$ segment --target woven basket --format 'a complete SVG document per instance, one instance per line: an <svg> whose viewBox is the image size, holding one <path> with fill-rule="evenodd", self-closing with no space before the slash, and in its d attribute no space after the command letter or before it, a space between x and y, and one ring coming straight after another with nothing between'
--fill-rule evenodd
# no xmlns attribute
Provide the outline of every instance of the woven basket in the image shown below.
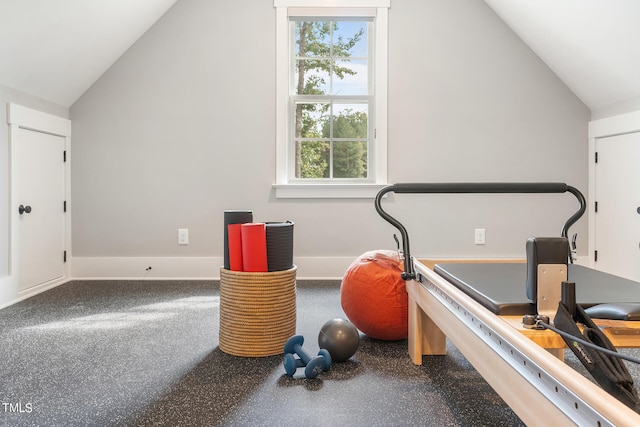
<svg viewBox="0 0 640 427"><path fill-rule="evenodd" d="M230 271L221 267L220 272L220 323L219 346L222 351L235 356L260 357L282 354L285 342L296 332L296 273L297 267L293 266L290 270L263 273Z"/></svg>

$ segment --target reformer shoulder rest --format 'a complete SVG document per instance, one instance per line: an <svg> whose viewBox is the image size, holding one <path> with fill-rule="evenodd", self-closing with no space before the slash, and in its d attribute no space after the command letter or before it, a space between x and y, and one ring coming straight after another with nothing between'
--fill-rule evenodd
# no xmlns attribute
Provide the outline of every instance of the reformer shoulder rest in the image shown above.
<svg viewBox="0 0 640 427"><path fill-rule="evenodd" d="M629 321L636 321L640 320L640 303L608 303L606 304L598 304L585 309L585 311L591 318L600 319L620 320Z"/></svg>

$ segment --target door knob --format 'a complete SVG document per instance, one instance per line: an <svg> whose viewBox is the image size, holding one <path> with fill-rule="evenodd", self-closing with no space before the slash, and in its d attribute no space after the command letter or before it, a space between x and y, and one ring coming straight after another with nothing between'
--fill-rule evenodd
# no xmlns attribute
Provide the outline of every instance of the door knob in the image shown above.
<svg viewBox="0 0 640 427"><path fill-rule="evenodd" d="M20 205L19 208L19 214L22 214L27 213L27 214L31 213L31 209L32 210L31 206L26 206Z"/></svg>

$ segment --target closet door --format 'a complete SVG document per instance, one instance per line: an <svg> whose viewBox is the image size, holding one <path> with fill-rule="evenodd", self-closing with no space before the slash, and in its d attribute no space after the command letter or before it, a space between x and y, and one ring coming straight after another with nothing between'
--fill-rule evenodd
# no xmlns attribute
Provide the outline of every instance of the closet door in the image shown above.
<svg viewBox="0 0 640 427"><path fill-rule="evenodd" d="M19 255L18 263L19 267L19 289L23 290L60 278L64 276L65 224L65 211L64 206L65 194L64 137L26 129L18 129L12 148L14 152L14 174L17 190L17 203L13 208L18 211Z"/></svg>
<svg viewBox="0 0 640 427"><path fill-rule="evenodd" d="M597 210L595 214L595 248L597 252L595 267L600 270L635 280L640 281L640 132L596 139L597 162L595 168L595 200L597 204Z"/></svg>

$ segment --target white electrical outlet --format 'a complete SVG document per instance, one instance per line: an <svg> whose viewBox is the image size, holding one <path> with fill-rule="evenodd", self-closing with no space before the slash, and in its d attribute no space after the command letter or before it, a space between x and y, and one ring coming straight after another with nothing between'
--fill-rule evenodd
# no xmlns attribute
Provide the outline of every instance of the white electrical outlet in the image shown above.
<svg viewBox="0 0 640 427"><path fill-rule="evenodd" d="M189 230L187 229L178 229L178 244L181 245L188 245L189 243Z"/></svg>
<svg viewBox="0 0 640 427"><path fill-rule="evenodd" d="M484 245L486 244L485 233L485 229L475 229L475 244L478 245Z"/></svg>

